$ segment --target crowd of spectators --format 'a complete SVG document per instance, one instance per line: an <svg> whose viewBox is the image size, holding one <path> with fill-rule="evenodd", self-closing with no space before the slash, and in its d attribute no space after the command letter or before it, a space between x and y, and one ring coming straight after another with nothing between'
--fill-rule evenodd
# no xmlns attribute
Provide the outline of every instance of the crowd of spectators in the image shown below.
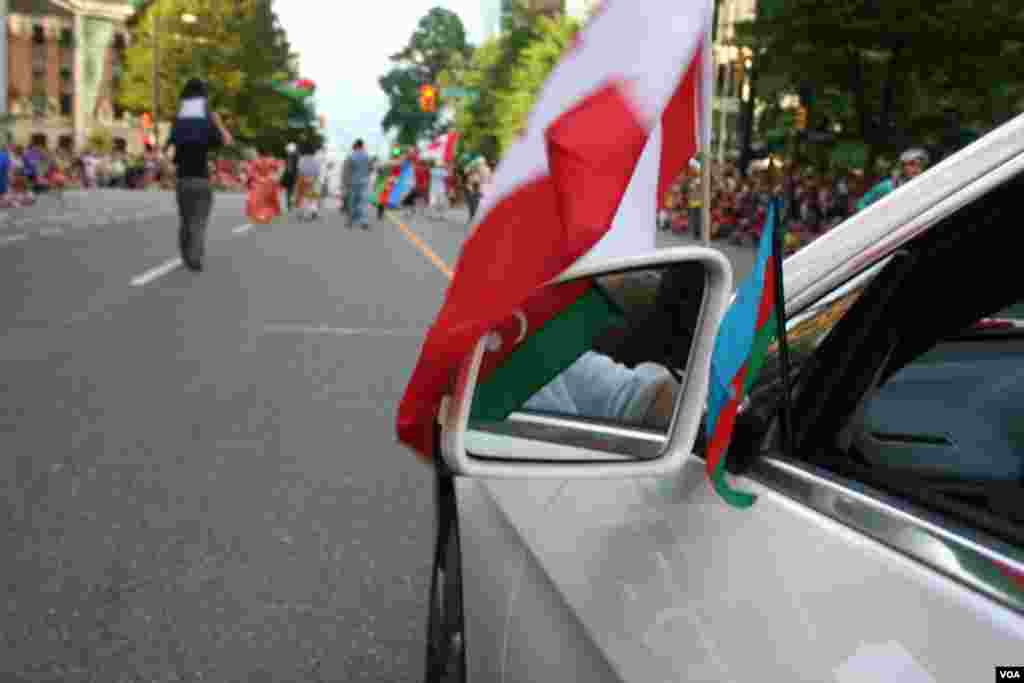
<svg viewBox="0 0 1024 683"><path fill-rule="evenodd" d="M711 179L710 234L713 240L728 240L737 244L756 244L767 216L767 209L773 198L782 198L789 247L803 246L828 231L858 211L858 205L886 176L870 176L860 169L822 171L792 164L769 166L751 169L743 178L734 164L711 162ZM693 162L688 169L673 183L663 200L663 208L659 215L659 228L700 238L703 201L700 166ZM892 171L896 179L906 168Z"/></svg>

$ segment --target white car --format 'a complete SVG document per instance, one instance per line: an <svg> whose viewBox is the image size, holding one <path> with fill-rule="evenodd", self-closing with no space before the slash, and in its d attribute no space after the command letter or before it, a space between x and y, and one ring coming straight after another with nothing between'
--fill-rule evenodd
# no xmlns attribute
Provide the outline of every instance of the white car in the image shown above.
<svg viewBox="0 0 1024 683"><path fill-rule="evenodd" d="M735 509L721 500L705 477L703 421L714 338L733 286L729 265L717 252L697 247L672 249L575 273L574 277L699 265L705 277L696 316L672 334L693 335L682 361L659 358L682 379L669 429L661 431L599 415L560 415L521 409L501 420L473 420L477 370L488 348L482 339L445 406L438 435L443 461L438 468L438 539L429 627L428 680L509 681L953 682L992 680L999 666L1024 666L1024 330L1024 117L1018 117L921 175L785 261L784 289L790 354L792 439L780 438L779 420L785 400L782 366L772 353L739 418L729 457L732 486L758 496L752 508Z"/></svg>

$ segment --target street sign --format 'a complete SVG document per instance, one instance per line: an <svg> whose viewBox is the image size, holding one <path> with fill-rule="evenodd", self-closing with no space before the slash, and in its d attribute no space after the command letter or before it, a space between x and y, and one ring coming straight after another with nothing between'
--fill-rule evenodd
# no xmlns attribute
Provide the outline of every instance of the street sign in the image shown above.
<svg viewBox="0 0 1024 683"><path fill-rule="evenodd" d="M477 100L479 96L479 91L475 89L470 89L459 87L446 87L441 90L442 97L446 99L466 99L472 102Z"/></svg>

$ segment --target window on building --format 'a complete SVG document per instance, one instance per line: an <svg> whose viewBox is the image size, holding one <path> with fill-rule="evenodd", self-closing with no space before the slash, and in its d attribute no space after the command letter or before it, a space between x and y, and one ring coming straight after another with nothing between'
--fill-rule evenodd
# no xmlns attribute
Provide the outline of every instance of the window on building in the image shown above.
<svg viewBox="0 0 1024 683"><path fill-rule="evenodd" d="M68 28L63 28L60 33L60 43L61 47L68 48L73 47L73 31Z"/></svg>
<svg viewBox="0 0 1024 683"><path fill-rule="evenodd" d="M74 142L74 138L70 135L63 135L59 137L58 146L60 150L69 152L73 150Z"/></svg>
<svg viewBox="0 0 1024 683"><path fill-rule="evenodd" d="M33 115L36 117L46 117L47 101L46 94L37 94L32 96L32 105Z"/></svg>
<svg viewBox="0 0 1024 683"><path fill-rule="evenodd" d="M125 138L121 137L114 137L113 140L113 150L120 152L125 152L127 149L127 142Z"/></svg>
<svg viewBox="0 0 1024 683"><path fill-rule="evenodd" d="M125 35L121 33L117 33L114 37L113 44L113 48L118 51L123 51L126 47L126 40Z"/></svg>
<svg viewBox="0 0 1024 683"><path fill-rule="evenodd" d="M39 24L33 25L33 43L38 44L44 44L46 40L45 30L43 26Z"/></svg>
<svg viewBox="0 0 1024 683"><path fill-rule="evenodd" d="M115 103L113 106L113 115L114 119L120 121L124 119L125 111L123 107L119 104Z"/></svg>
<svg viewBox="0 0 1024 683"><path fill-rule="evenodd" d="M65 117L72 116L72 94L62 94L60 98L60 115Z"/></svg>
<svg viewBox="0 0 1024 683"><path fill-rule="evenodd" d="M48 140L46 134L42 133L34 133L29 140L31 144L44 149L48 146Z"/></svg>

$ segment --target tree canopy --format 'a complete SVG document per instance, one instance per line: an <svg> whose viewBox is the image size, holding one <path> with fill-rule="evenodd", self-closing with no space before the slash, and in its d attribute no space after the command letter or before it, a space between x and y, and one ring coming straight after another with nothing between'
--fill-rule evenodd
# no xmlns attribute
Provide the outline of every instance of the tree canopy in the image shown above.
<svg viewBox="0 0 1024 683"><path fill-rule="evenodd" d="M523 129L541 88L580 28L578 22L566 16L548 17L531 13L525 3L517 2L506 17L502 34L479 47L469 62L451 76L455 84L478 92L476 100L459 107L455 125L463 134L463 147L480 153L492 159L498 159Z"/></svg>
<svg viewBox="0 0 1024 683"><path fill-rule="evenodd" d="M298 77L295 59L285 33L272 9L270 0L237 0L215 3L198 0L153 0L133 23L119 100L124 109L138 113L153 109L153 72L155 15L159 12L160 116L165 120L172 115L181 89L189 77L199 76L209 83L211 107L223 113L227 123L240 142L253 145L265 152L281 154L288 141L322 144L323 140L313 124L297 128L289 126L289 116L295 114L293 103L273 91L272 83ZM187 12L200 20L189 25L182 18Z"/></svg>
<svg viewBox="0 0 1024 683"><path fill-rule="evenodd" d="M410 145L442 129L440 112L422 112L419 103L419 87L424 84L437 84L441 74L453 64L463 62L473 51L467 41L464 26L457 14L436 6L421 18L407 45L390 58L394 65L390 71L379 79L379 84L389 99L389 108L381 124L385 131L396 130L399 144Z"/></svg>
<svg viewBox="0 0 1024 683"><path fill-rule="evenodd" d="M1017 109L1024 85L1024 14L1014 0L977 3L970 0L941 0L923 4L909 0L777 0L762 3L758 19L738 26L738 42L754 49L759 77L759 93L769 107L770 126L777 123L779 96L804 90L810 97L811 128L837 125L847 138L865 141L873 153L894 154L907 145L937 143L949 122L942 109L957 109L965 123L990 124L1005 120Z"/></svg>

